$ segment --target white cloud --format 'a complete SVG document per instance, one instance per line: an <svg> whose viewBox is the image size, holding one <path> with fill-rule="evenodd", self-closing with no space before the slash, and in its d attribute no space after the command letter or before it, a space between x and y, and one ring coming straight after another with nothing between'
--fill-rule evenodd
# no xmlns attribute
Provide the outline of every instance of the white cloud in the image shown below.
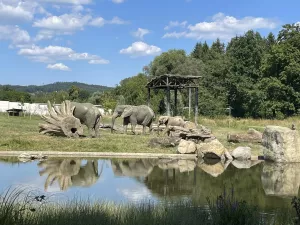
<svg viewBox="0 0 300 225"><path fill-rule="evenodd" d="M88 62L90 64L109 64L109 60L101 59L93 59Z"/></svg>
<svg viewBox="0 0 300 225"><path fill-rule="evenodd" d="M162 50L158 47L153 45L149 45L143 42L134 42L132 45L125 49L121 49L120 52L122 54L128 54L134 56L143 56L152 55L156 55L160 54Z"/></svg>
<svg viewBox="0 0 300 225"><path fill-rule="evenodd" d="M104 62L109 63L109 61L101 58L101 57L96 55L92 55L88 53L78 53L76 52L72 49L67 47L57 46L51 46L51 45L44 48L39 47L34 45L30 48L23 48L19 50L18 54L21 55L25 56L33 61L48 63L53 63L60 60L70 60L74 61L83 60L88 61L91 65L90 61L95 60L93 64L99 63L100 61Z"/></svg>
<svg viewBox="0 0 300 225"><path fill-rule="evenodd" d="M17 26L0 26L0 40L8 40L12 41L13 44L17 44L28 43L30 40L30 36L27 31L21 29Z"/></svg>
<svg viewBox="0 0 300 225"><path fill-rule="evenodd" d="M138 28L137 31L133 32L132 33L133 36L140 39L143 39L143 36L150 33L150 31L148 29Z"/></svg>
<svg viewBox="0 0 300 225"><path fill-rule="evenodd" d="M176 21L171 21L170 20L169 25L167 25L164 29L164 30L168 30L172 28L177 27L185 28L187 24L187 21L180 22Z"/></svg>
<svg viewBox="0 0 300 225"><path fill-rule="evenodd" d="M228 40L236 35L242 34L247 31L251 29L274 29L277 25L276 21L270 19L259 17L246 17L239 19L231 16L227 16L222 13L218 13L212 17L212 22L201 22L194 25L189 25L186 30L182 32L178 32L166 33L162 38L178 38L182 37L196 39L214 39L219 38L223 40Z"/></svg>
<svg viewBox="0 0 300 225"><path fill-rule="evenodd" d="M82 30L84 26L88 23L92 16L88 15L82 16L81 15L69 14L64 14L60 16L51 16L47 18L44 18L40 20L34 22L33 26L36 27L53 30L62 31L68 33L73 32L76 30Z"/></svg>
<svg viewBox="0 0 300 225"><path fill-rule="evenodd" d="M39 3L33 0L26 1L16 0L1 0L0 3L0 23L9 24L13 23L14 24L17 22L26 22L31 21L34 17L35 14L43 14L50 15Z"/></svg>
<svg viewBox="0 0 300 225"><path fill-rule="evenodd" d="M34 39L36 41L46 40L51 39L54 37L55 34L56 33L50 30L40 30Z"/></svg>
<svg viewBox="0 0 300 225"><path fill-rule="evenodd" d="M105 20L105 19L101 17L99 17L92 19L89 23L89 25L99 27L105 26L103 25L108 24L112 24L121 25L126 24L129 22L124 20L123 20L118 17L113 17L112 20Z"/></svg>
<svg viewBox="0 0 300 225"><path fill-rule="evenodd" d="M60 4L58 3L67 4L76 4L80 5L91 4L92 2L92 0L40 0L38 1L45 2L55 3Z"/></svg>
<svg viewBox="0 0 300 225"><path fill-rule="evenodd" d="M105 19L101 17L96 17L98 18L94 18L94 19L90 21L89 25L94 26L100 27L104 25L106 23Z"/></svg>
<svg viewBox="0 0 300 225"><path fill-rule="evenodd" d="M57 63L55 64L48 64L47 68L50 69L55 70L70 71L72 70L67 66L61 63Z"/></svg>
<svg viewBox="0 0 300 225"><path fill-rule="evenodd" d="M15 6L10 5L6 5L2 2L0 2L0 21L11 21L9 20L17 21L21 21L23 20L28 21L32 20L33 16L33 15L31 12L27 11L23 8L21 4L19 4Z"/></svg>
<svg viewBox="0 0 300 225"><path fill-rule="evenodd" d="M113 3L119 4L124 2L126 0L112 0Z"/></svg>

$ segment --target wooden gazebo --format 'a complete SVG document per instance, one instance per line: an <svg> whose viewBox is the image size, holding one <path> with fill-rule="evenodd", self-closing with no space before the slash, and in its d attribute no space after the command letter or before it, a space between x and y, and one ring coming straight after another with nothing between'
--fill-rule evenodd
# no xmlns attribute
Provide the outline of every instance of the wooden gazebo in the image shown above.
<svg viewBox="0 0 300 225"><path fill-rule="evenodd" d="M174 116L177 115L177 91L183 89L188 89L189 91L189 111L191 108L191 97L192 89L195 89L195 121L197 124L198 110L198 88L199 88L197 80L202 77L200 76L184 75L165 74L165 75L158 76L153 78L148 82L146 86L148 89L148 105L150 105L150 95L151 89L162 89L167 90L167 115L170 116L170 91L174 89L174 97L175 107Z"/></svg>

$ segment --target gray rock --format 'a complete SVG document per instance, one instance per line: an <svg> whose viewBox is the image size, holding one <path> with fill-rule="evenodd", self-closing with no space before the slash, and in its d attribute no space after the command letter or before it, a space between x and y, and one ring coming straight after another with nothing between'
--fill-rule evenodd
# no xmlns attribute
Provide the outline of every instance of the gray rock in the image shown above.
<svg viewBox="0 0 300 225"><path fill-rule="evenodd" d="M251 148L249 147L237 147L237 148L233 150L231 154L234 159L241 160L246 160L251 159Z"/></svg>
<svg viewBox="0 0 300 225"><path fill-rule="evenodd" d="M264 159L279 162L300 162L300 143L299 134L296 130L292 130L286 127L274 126L267 126L263 134L263 138L264 154Z"/></svg>
<svg viewBox="0 0 300 225"><path fill-rule="evenodd" d="M182 154L184 154L195 153L196 151L196 144L192 141L188 141L181 139L179 143L177 151Z"/></svg>

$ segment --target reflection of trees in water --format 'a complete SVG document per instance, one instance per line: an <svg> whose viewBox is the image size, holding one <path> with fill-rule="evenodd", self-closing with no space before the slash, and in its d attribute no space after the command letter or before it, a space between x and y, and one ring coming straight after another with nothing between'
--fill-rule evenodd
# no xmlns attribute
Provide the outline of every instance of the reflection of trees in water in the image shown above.
<svg viewBox="0 0 300 225"><path fill-rule="evenodd" d="M41 176L48 174L44 187L47 192L48 187L52 185L56 181L57 181L61 190L66 190L72 186L90 186L96 183L101 175L103 167L103 163L101 168L100 175L98 172L98 160L87 160L86 164L82 166L81 165L82 160L76 159L49 159L49 160L38 162L38 166L44 169L39 172Z"/></svg>
<svg viewBox="0 0 300 225"><path fill-rule="evenodd" d="M290 207L290 199L284 199L279 197L266 195L264 189L261 179L263 164L255 165L249 169L236 169L231 163L228 167L220 162L212 165L208 165L202 162L197 162L194 167L191 160L184 163L177 160L170 161L166 160L153 160L148 163L146 158L142 160L119 160L116 162L112 161L112 167L115 175L134 176L142 176L146 178L138 181L145 184L152 193L161 198L169 197L171 196L175 197L189 196L195 203L202 204L207 204L206 197L214 199L224 191L224 187L230 188L233 187L237 199L244 200L251 204L258 205L259 209L271 210L280 207ZM184 168L179 167L184 164Z"/></svg>

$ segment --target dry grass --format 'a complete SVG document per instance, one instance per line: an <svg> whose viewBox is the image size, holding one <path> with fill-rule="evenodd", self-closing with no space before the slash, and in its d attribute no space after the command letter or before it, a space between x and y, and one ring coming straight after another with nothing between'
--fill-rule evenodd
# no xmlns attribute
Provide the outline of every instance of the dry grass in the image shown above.
<svg viewBox="0 0 300 225"><path fill-rule="evenodd" d="M116 134L118 133L111 134L109 130L101 130L101 137L97 139L82 138L78 140L74 139L70 139L63 137L57 137L38 134L38 123L44 122L39 117L35 116L30 119L29 117L9 117L5 114L0 114L0 151L19 150L51 151L55 150L60 151L79 151L116 152L128 152L151 153L175 153L175 149L169 148L168 149L152 148L148 147L149 139L153 137L153 135L146 135ZM253 155L261 155L262 151L261 146L257 144L242 143L236 144L227 143L227 134L232 133L247 132L248 128L253 128L263 132L265 125L276 125L290 127L293 122L299 128L299 118L295 117L284 120L265 120L243 119L236 119L225 117L211 119L200 117L199 119L199 123L210 128L215 136L230 150L234 149L238 146L250 146L253 150ZM104 123L110 123L110 118L106 116L103 120ZM118 126L121 124L121 120L120 118L116 120ZM84 132L88 132L86 128Z"/></svg>

